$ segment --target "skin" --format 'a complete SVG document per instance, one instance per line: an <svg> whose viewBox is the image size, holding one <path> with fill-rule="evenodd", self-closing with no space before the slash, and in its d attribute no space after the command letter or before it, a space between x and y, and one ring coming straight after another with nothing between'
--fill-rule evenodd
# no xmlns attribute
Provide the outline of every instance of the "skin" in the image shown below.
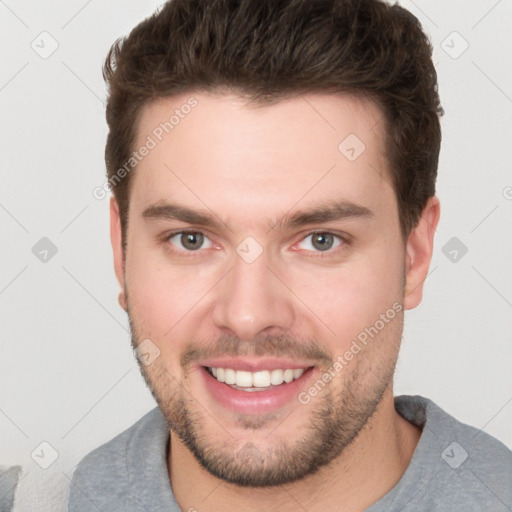
<svg viewBox="0 0 512 512"><path fill-rule="evenodd" d="M149 338L161 353L152 364L140 368L171 428L168 472L175 497L182 510L298 510L364 510L396 485L408 466L421 432L394 412L392 378L401 340L404 310L418 306L432 255L434 233L441 213L438 198L430 198L415 229L405 241L400 233L397 203L386 165L382 114L371 101L352 96L314 94L282 100L271 105L255 106L234 94L195 92L160 100L144 108L138 124L137 148L156 127L193 95L199 103L138 165L132 177L126 247L123 252L118 204L111 199L111 233L116 274L122 289L122 306L129 312L134 346ZM270 414L242 414L224 408L206 389L193 354L240 355L258 360L271 355L304 360L309 352L314 368L300 386L306 392L365 328L373 325L394 303L404 307L307 405L293 399ZM370 209L371 215L316 222L295 227L278 224L285 216L341 200ZM148 208L170 202L212 214L218 223L209 227L170 218L143 218ZM250 482L272 471L281 476L292 467L296 476L275 486L236 485L229 477L245 471ZM199 230L209 240L203 248L187 252L177 237L168 236L178 230ZM348 134L355 134L367 147L355 161L349 161L337 148ZM237 246L250 235L264 251L250 265L237 252ZM321 251L310 242L313 230L341 235L332 249ZM318 456L325 454L319 468L299 467L298 459ZM205 470L191 448L191 442L212 466ZM182 424L186 416L193 426Z"/></svg>

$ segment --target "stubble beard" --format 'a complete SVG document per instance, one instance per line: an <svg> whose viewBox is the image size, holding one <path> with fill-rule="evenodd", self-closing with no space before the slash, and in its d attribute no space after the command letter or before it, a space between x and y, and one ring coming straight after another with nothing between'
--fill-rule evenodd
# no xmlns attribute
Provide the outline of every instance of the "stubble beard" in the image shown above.
<svg viewBox="0 0 512 512"><path fill-rule="evenodd" d="M164 362L160 356L150 367L138 362L143 377L165 418L172 435L176 435L206 470L214 476L226 482L245 487L270 487L297 481L315 473L341 455L367 424L377 409L386 390L391 387L403 328L403 314L398 316L360 353L307 406L297 403L298 411L294 411L284 422L294 419L295 414L308 414L309 418L300 439L289 441L275 436L275 443L271 444L272 435L268 436L264 447L249 441L237 446L226 432L219 429L225 440L215 439L205 425L208 414L189 392L188 383L179 381L163 366ZM274 420L276 426L280 420L273 415L255 416L240 415L235 422L238 427L253 431L268 427ZM136 334L138 329L128 309L132 338L132 348L136 348L145 337ZM276 346L270 339L270 346Z"/></svg>

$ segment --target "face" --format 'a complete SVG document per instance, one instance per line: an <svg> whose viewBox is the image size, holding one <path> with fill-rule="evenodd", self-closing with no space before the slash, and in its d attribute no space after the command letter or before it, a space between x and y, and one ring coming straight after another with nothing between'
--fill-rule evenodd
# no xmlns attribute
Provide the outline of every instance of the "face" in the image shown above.
<svg viewBox="0 0 512 512"><path fill-rule="evenodd" d="M370 101L349 96L313 95L288 99L266 106L248 104L238 96L197 93L160 100L143 109L138 128L137 149L152 139L155 144L140 161L132 177L125 256L121 250L118 209L112 201L112 229L117 275L126 294L134 346L149 354L140 368L172 431L211 474L238 485L263 486L293 481L312 473L341 453L367 422L391 384L402 331L403 309L414 306L414 294L407 296L407 287L412 287L407 246L401 238L397 205L386 164L381 111ZM167 134L160 126L177 110L182 114Z"/></svg>

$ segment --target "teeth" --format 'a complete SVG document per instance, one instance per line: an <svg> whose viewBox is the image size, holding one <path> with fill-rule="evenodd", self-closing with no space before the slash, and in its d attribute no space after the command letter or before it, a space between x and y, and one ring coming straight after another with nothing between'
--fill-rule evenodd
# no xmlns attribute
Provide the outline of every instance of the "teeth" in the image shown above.
<svg viewBox="0 0 512 512"><path fill-rule="evenodd" d="M236 383L236 371L232 369L225 369L224 372L224 382L231 385Z"/></svg>
<svg viewBox="0 0 512 512"><path fill-rule="evenodd" d="M240 387L251 387L252 385L252 376L251 372L245 371L237 371L235 372L236 376L236 385Z"/></svg>
<svg viewBox="0 0 512 512"><path fill-rule="evenodd" d="M293 370L291 369L286 369L283 374L283 378L286 383L288 383L292 381L294 377L293 376Z"/></svg>
<svg viewBox="0 0 512 512"><path fill-rule="evenodd" d="M293 372L293 379L298 379L304 372L304 370L302 369L294 369Z"/></svg>
<svg viewBox="0 0 512 512"><path fill-rule="evenodd" d="M268 371L260 371L252 373L252 385L255 387L267 387L271 385L271 381L270 372Z"/></svg>
<svg viewBox="0 0 512 512"><path fill-rule="evenodd" d="M283 383L284 379L283 377L284 371L280 369L275 369L277 370L272 370L270 373L270 380L272 385L278 385Z"/></svg>
<svg viewBox="0 0 512 512"><path fill-rule="evenodd" d="M298 378L304 373L305 369L278 369L253 372L230 369L228 368L212 367L210 370L213 376L220 382L224 382L230 385L242 388L267 388L272 385L275 386L290 382Z"/></svg>

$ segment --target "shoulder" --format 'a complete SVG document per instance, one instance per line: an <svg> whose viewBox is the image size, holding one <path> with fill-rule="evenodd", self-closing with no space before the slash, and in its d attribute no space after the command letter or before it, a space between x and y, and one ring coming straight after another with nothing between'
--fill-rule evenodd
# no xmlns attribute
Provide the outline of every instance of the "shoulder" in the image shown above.
<svg viewBox="0 0 512 512"><path fill-rule="evenodd" d="M499 467L501 463L503 468L512 469L512 451L501 442L482 430L461 422L446 412L432 401L421 396L405 396L395 397L395 406L397 410L404 418L422 428L426 427L442 442L450 441L459 443L461 447L468 453L468 459L471 454L476 464L487 465Z"/></svg>
<svg viewBox="0 0 512 512"><path fill-rule="evenodd" d="M436 479L440 488L449 488L450 493L454 498L458 496L459 503L494 504L499 507L504 506L504 510L512 506L512 489L510 485L512 478L512 452L501 442L483 431L461 422L446 412L433 402L420 396L402 396L395 399L395 407L403 417L422 428L429 442L423 449L430 452L428 458L439 469ZM442 498L449 501L448 496Z"/></svg>
<svg viewBox="0 0 512 512"><path fill-rule="evenodd" d="M131 501L129 510L144 510L141 505L138 509L132 498L133 481L137 468L133 466L133 460L137 460L139 464L144 465L144 448L142 439L160 437L160 441L165 432L162 428L162 418L159 408L150 411L133 425L106 443L93 450L80 461L75 470L70 487L69 506L69 512L81 512L100 509L107 509L112 511L125 510L126 502Z"/></svg>

